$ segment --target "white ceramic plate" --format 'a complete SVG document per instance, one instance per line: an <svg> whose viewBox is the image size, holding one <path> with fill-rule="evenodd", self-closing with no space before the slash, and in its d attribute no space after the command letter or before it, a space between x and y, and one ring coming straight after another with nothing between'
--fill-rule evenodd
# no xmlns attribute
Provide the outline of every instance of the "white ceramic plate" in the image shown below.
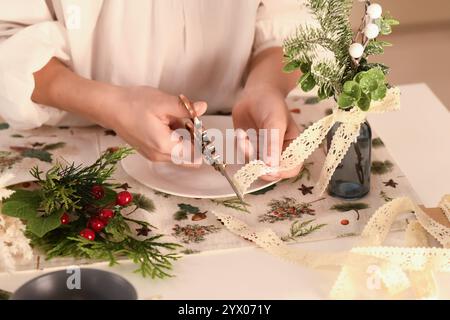
<svg viewBox="0 0 450 320"><path fill-rule="evenodd" d="M170 163L152 162L146 159L139 154L133 154L122 160L121 164L127 174L146 186L158 191L178 196L193 198L222 198L236 196L225 178L218 172L214 170L211 166L204 164L199 168L187 168ZM202 120L206 128L217 128L224 132L226 128L233 128L231 117L223 116L203 116ZM250 193L263 189L277 182L269 182L257 180L247 192ZM231 176L243 166L241 165L227 165L227 171Z"/></svg>

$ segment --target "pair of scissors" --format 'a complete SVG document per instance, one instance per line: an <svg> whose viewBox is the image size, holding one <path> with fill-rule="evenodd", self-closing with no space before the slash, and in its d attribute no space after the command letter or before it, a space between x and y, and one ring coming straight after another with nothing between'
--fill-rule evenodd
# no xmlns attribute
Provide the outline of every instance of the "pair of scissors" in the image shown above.
<svg viewBox="0 0 450 320"><path fill-rule="evenodd" d="M216 153L216 150L212 140L208 135L207 130L203 126L202 122L197 115L189 99L182 94L178 96L180 102L187 110L190 117L186 123L186 127L190 132L194 145L194 147L199 148L206 163L210 165L223 176L224 176L240 201L244 202L242 196L231 177L228 174L226 170L226 166L223 162L220 155Z"/></svg>

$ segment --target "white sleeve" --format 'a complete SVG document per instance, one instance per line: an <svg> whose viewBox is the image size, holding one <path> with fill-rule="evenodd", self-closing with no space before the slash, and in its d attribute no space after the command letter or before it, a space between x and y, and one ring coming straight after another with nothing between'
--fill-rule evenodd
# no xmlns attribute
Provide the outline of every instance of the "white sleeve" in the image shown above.
<svg viewBox="0 0 450 320"><path fill-rule="evenodd" d="M56 123L66 113L58 109L37 104L30 99L35 86L33 73L43 68L51 58L55 57L68 64L70 60L65 28L58 22L53 20L52 15L44 0L35 1L23 0L0 0L0 117L13 127L19 129L31 129L42 125Z"/></svg>
<svg viewBox="0 0 450 320"><path fill-rule="evenodd" d="M309 12L305 5L303 0L262 0L259 6L256 19L256 23L255 36L253 48L253 54L255 55L267 48L281 46L283 42L283 40L292 35L303 22L310 17Z"/></svg>

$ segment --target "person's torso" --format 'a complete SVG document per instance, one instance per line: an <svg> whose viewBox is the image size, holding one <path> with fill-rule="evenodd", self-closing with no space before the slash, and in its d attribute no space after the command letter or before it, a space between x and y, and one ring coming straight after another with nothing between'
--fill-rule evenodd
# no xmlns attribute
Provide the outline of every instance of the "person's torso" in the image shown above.
<svg viewBox="0 0 450 320"><path fill-rule="evenodd" d="M225 108L231 108L236 94L241 86L252 48L255 28L255 21L259 0L141 0L137 1L105 0L96 24L92 51L92 79L123 85L149 85L176 95L183 93L193 100L206 100L209 104L209 112Z"/></svg>

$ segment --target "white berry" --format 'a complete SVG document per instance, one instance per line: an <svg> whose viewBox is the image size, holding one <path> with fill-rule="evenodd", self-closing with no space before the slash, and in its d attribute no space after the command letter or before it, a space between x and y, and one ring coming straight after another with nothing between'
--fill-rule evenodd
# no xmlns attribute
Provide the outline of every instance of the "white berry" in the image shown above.
<svg viewBox="0 0 450 320"><path fill-rule="evenodd" d="M364 51L364 46L359 43L353 43L349 48L349 52L352 57L356 59L360 58L363 55Z"/></svg>
<svg viewBox="0 0 450 320"><path fill-rule="evenodd" d="M377 19L381 17L382 13L382 9L381 5L375 3L370 5L369 5L367 9L367 13L371 19Z"/></svg>
<svg viewBox="0 0 450 320"><path fill-rule="evenodd" d="M379 35L379 31L380 31L378 26L377 25L373 23L369 23L365 28L364 32L365 36L369 39L373 39L375 38Z"/></svg>

